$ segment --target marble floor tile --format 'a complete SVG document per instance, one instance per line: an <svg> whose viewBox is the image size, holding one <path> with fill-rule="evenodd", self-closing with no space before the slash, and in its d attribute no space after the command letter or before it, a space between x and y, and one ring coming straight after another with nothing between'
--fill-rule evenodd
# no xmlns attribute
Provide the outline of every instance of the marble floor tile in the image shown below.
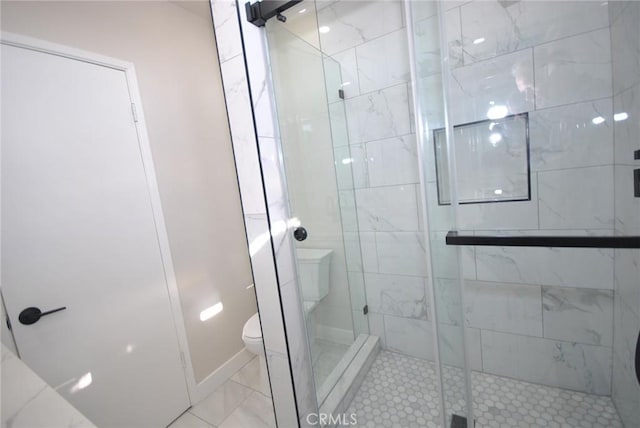
<svg viewBox="0 0 640 428"><path fill-rule="evenodd" d="M214 425L219 425L253 392L253 390L233 381L229 380L221 387L199 403L192 407L189 412L207 422Z"/></svg>
<svg viewBox="0 0 640 428"><path fill-rule="evenodd" d="M174 422L170 424L168 428L214 428L214 426L208 423L194 415L189 412L185 412L178 418Z"/></svg>
<svg viewBox="0 0 640 428"><path fill-rule="evenodd" d="M222 423L219 428L276 428L275 416L272 404L271 399L258 392L254 391L251 395L236 408Z"/></svg>
<svg viewBox="0 0 640 428"><path fill-rule="evenodd" d="M271 396L268 374L265 360L258 357L255 357L231 377L231 380L250 388L263 394L266 396Z"/></svg>
<svg viewBox="0 0 640 428"><path fill-rule="evenodd" d="M555 388L477 372L472 373L475 426L479 428L516 427L536 428L541 427L575 427L610 428L622 426L610 397L593 395ZM347 416L355 413L358 427L441 427L436 369L432 362L382 350L378 356L346 412ZM454 367L444 366L444 387L447 397L447 407L450 411L458 413L464 409L461 370Z"/></svg>

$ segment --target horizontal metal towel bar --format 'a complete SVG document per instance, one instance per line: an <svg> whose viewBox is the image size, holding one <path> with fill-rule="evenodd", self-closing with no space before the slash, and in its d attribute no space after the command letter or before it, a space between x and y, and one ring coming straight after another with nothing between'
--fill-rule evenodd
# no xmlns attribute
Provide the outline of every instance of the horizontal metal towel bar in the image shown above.
<svg viewBox="0 0 640 428"><path fill-rule="evenodd" d="M640 248L640 236L532 236L472 235L462 235L455 231L449 231L446 236L446 245L453 245L478 246L509 246L532 247L561 247L584 248Z"/></svg>

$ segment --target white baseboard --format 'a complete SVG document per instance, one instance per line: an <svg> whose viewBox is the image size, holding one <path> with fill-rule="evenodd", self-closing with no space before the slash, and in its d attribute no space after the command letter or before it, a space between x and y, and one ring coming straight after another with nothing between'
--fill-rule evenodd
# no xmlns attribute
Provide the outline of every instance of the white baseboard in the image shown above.
<svg viewBox="0 0 640 428"><path fill-rule="evenodd" d="M212 393L229 379L241 368L254 358L254 354L244 348L228 360L221 366L200 382L196 384L195 391L192 391L190 399L191 399L191 404L194 405L201 401Z"/></svg>
<svg viewBox="0 0 640 428"><path fill-rule="evenodd" d="M336 343L347 345L351 345L354 341L354 332L350 330L333 327L320 324L316 324L316 338L318 339L330 341Z"/></svg>

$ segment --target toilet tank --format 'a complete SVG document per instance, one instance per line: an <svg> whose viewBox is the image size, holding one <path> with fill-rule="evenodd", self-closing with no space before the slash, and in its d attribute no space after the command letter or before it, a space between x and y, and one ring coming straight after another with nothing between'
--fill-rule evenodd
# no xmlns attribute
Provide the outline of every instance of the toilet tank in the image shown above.
<svg viewBox="0 0 640 428"><path fill-rule="evenodd" d="M300 277L303 300L308 301L319 301L328 295L329 290L330 276L330 266L332 250L323 249L300 248L296 250Z"/></svg>

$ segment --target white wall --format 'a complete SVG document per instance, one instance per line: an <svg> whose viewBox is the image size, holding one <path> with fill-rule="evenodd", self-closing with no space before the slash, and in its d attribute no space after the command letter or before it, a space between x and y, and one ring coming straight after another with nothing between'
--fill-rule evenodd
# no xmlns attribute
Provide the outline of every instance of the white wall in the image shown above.
<svg viewBox="0 0 640 428"><path fill-rule="evenodd" d="M244 347L241 338L243 324L256 310L254 290L248 287L252 280L228 125L212 24L206 3L190 3L187 8L168 2L2 2L2 29L90 51L135 63L170 242L196 379L200 381ZM220 301L224 304L224 312L205 322L199 320L200 311Z"/></svg>

